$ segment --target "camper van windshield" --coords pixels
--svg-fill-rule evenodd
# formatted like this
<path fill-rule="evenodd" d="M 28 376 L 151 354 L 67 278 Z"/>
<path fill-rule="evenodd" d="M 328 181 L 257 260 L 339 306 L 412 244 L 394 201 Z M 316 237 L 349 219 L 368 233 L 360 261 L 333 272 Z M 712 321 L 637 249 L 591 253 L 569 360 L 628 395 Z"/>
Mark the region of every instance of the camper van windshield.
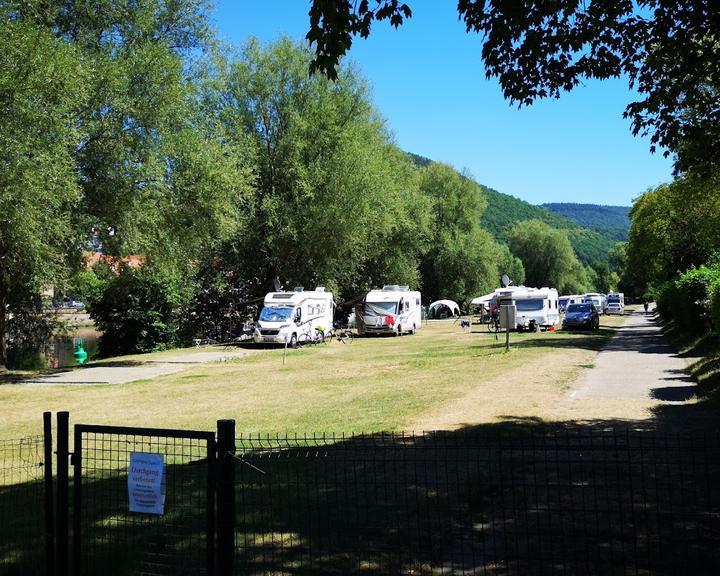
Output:
<path fill-rule="evenodd" d="M 516 300 L 515 302 L 517 311 L 534 311 L 543 309 L 544 301 L 543 299 L 525 299 L 521 300 Z"/>
<path fill-rule="evenodd" d="M 374 303 L 366 302 L 365 307 L 365 314 L 369 316 L 381 316 L 392 315 L 396 314 L 396 310 L 397 302 L 384 302 Z"/>
<path fill-rule="evenodd" d="M 288 320 L 291 318 L 294 307 L 263 307 L 259 316 L 260 321 L 271 322 L 279 322 Z"/>
<path fill-rule="evenodd" d="M 620 298 L 619 295 L 609 295 L 607 299 L 608 299 L 608 302 L 620 302 Z"/>

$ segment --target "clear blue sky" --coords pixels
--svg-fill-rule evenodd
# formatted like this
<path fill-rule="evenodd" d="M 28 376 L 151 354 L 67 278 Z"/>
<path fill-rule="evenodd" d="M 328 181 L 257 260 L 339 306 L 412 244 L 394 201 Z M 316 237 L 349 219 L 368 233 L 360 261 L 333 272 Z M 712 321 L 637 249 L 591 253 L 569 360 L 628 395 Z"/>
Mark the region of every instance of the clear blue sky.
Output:
<path fill-rule="evenodd" d="M 622 118 L 624 107 L 634 97 L 623 80 L 587 83 L 557 100 L 547 100 L 519 110 L 505 102 L 496 80 L 485 80 L 480 54 L 480 36 L 466 33 L 457 16 L 456 2 L 409 1 L 414 16 L 396 31 L 384 22 L 376 24 L 368 41 L 356 38 L 349 56 L 372 85 L 373 100 L 402 149 L 470 171 L 478 182 L 533 203 L 570 202 L 626 205 L 647 189 L 671 179 L 672 161 L 650 153 L 648 140 L 631 136 L 629 121 Z M 308 30 L 308 0 L 216 0 L 215 25 L 223 39 L 239 46 L 251 35 L 267 43 L 283 35 L 302 40 Z"/>

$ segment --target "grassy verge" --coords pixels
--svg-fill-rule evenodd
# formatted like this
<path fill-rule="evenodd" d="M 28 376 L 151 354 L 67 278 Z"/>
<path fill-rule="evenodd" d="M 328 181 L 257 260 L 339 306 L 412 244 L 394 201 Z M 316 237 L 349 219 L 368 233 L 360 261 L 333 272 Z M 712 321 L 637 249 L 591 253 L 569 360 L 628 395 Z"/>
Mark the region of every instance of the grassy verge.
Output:
<path fill-rule="evenodd" d="M 198 365 L 179 373 L 121 385 L 0 385 L 0 401 L 3 406 L 2 437 L 10 438 L 39 432 L 42 410 L 70 410 L 74 422 L 211 429 L 218 418 L 235 418 L 240 431 L 339 432 L 455 428 L 470 423 L 491 422 L 514 418 L 536 418 L 546 420 L 595 417 L 590 413 L 576 414 L 562 404 L 569 385 L 593 360 L 622 318 L 603 318 L 603 328 L 597 333 L 542 332 L 533 334 L 512 334 L 510 354 L 504 352 L 504 340 L 476 327 L 468 334 L 451 321 L 429 322 L 415 337 L 360 339 L 348 345 L 337 342 L 290 351 L 283 363 L 283 350 L 265 351 L 229 362 Z M 181 353 L 176 351 L 113 360 L 117 362 L 141 363 Z M 643 416 L 634 405 L 628 412 L 616 415 L 633 418 Z"/>

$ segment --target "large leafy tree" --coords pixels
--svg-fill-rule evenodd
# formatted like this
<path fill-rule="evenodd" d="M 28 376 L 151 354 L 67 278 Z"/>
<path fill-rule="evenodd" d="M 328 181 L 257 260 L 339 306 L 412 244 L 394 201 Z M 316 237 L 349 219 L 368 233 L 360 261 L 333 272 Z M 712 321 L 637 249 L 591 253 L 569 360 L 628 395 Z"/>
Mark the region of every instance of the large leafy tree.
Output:
<path fill-rule="evenodd" d="M 449 166 L 441 164 L 432 164 L 423 170 L 420 189 L 432 200 L 434 221 L 430 249 L 423 259 L 421 265 L 423 292 L 430 301 L 442 298 L 450 298 L 464 305 L 474 297 L 487 292 L 496 287 L 500 275 L 498 269 L 501 254 L 490 233 L 480 227 L 480 221 L 485 205 L 485 200 L 478 185 Z"/>
<path fill-rule="evenodd" d="M 286 285 L 325 286 L 350 294 L 369 284 L 387 281 L 417 283 L 417 256 L 426 237 L 427 203 L 418 189 L 416 174 L 409 160 L 392 143 L 382 121 L 371 106 L 364 81 L 351 68 L 343 68 L 335 84 L 322 77 L 307 78 L 309 51 L 284 38 L 265 49 L 256 41 L 249 42 L 240 57 L 216 67 L 221 86 L 219 92 L 210 93 L 206 108 L 224 125 L 229 142 L 251 147 L 255 165 L 254 195 L 247 209 L 250 226 L 236 239 L 232 253 L 239 275 L 252 281 L 247 288 L 258 293 L 271 288 L 276 277 Z"/>
<path fill-rule="evenodd" d="M 625 277 L 641 289 L 648 284 L 670 280 L 679 273 L 695 266 L 699 266 L 710 261 L 720 253 L 720 177 L 715 174 L 708 177 L 689 174 L 668 184 L 662 185 L 645 193 L 636 200 L 631 211 L 632 221 L 627 249 Z"/>
<path fill-rule="evenodd" d="M 537 0 L 525 2 L 498 0 L 458 0 L 457 9 L 469 32 L 478 32 L 483 38 L 482 56 L 487 77 L 497 77 L 506 98 L 520 105 L 527 105 L 541 98 L 556 97 L 587 79 L 603 79 L 624 76 L 640 95 L 638 100 L 629 104 L 625 113 L 632 121 L 633 133 L 650 135 L 653 151 L 659 146 L 678 154 L 678 169 L 717 164 L 720 160 L 720 45 L 717 40 L 720 29 L 720 20 L 714 0 Z M 316 55 L 311 68 L 334 78 L 339 59 L 350 47 L 354 36 L 368 37 L 374 20 L 385 20 L 397 27 L 412 15 L 410 6 L 397 0 L 332 0 L 314 0 L 310 10 L 310 27 L 307 37 L 314 45 Z"/>
<path fill-rule="evenodd" d="M 77 245 L 72 220 L 81 198 L 71 151 L 78 139 L 73 111 L 85 101 L 85 75 L 76 50 L 27 22 L 6 22 L 0 28 L 0 366 L 6 365 L 6 333 L 29 344 L 44 332 L 37 323 L 23 327 L 17 320 L 30 316 L 41 309 L 40 295 L 44 288 L 61 278 L 68 262 Z M 16 320 L 11 327 L 6 323 L 10 314 Z"/>
<path fill-rule="evenodd" d="M 246 158 L 238 148 L 226 145 L 222 132 L 198 110 L 199 86 L 192 63 L 210 41 L 207 0 L 7 0 L 0 3 L 3 58 L 3 137 L 8 139 L 2 150 L 10 158 L 6 180 L 14 182 L 19 190 L 13 199 L 22 210 L 12 229 L 20 237 L 23 218 L 42 229 L 41 235 L 23 234 L 24 242 L 45 257 L 24 259 L 22 272 L 36 284 L 61 286 L 72 254 L 75 265 L 91 233 L 100 237 L 106 254 L 143 253 L 148 263 L 181 269 L 236 229 L 239 212 L 251 192 Z M 81 83 L 73 81 L 71 62 L 83 72 Z M 62 246 L 63 257 L 52 257 L 54 246 Z M 8 264 L 2 272 L 18 280 Z M 31 204 L 21 200 L 32 193 L 37 194 Z M 80 242 L 66 240 L 74 232 Z M 53 213 L 43 221 L 39 214 Z"/>
<path fill-rule="evenodd" d="M 238 163 L 224 150 L 214 131 L 195 110 L 196 86 L 190 75 L 194 55 L 201 53 L 211 40 L 207 0 L 73 0 L 6 0 L 0 8 L 5 19 L 32 23 L 78 51 L 90 72 L 86 79 L 87 100 L 74 108 L 78 139 L 72 150 L 82 194 L 82 209 L 78 223 L 88 234 L 91 228 L 102 238 L 105 252 L 119 254 L 142 252 L 166 257 L 169 253 L 186 258 L 210 236 L 219 236 L 234 219 L 233 210 L 245 179 L 237 174 Z"/>
<path fill-rule="evenodd" d="M 586 273 L 576 256 L 566 235 L 563 231 L 553 229 L 543 222 L 536 220 L 530 220 L 516 224 L 509 234 L 509 247 L 513 254 L 521 259 L 525 269 L 527 283 L 532 286 L 539 287 L 554 287 L 564 293 L 583 291 L 587 283 Z"/>

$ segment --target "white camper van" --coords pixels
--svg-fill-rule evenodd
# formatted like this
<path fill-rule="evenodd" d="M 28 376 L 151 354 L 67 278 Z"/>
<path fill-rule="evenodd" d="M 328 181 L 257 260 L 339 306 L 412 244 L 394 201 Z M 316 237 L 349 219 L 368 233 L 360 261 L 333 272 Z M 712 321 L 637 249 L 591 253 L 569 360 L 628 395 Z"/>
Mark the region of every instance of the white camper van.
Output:
<path fill-rule="evenodd" d="M 512 300 L 516 307 L 516 322 L 518 330 L 535 330 L 539 328 L 548 328 L 558 323 L 560 318 L 559 303 L 559 297 L 556 289 L 544 287 L 539 289 L 535 288 L 526 288 L 522 290 L 516 290 L 512 292 Z"/>
<path fill-rule="evenodd" d="M 607 310 L 607 298 L 604 294 L 596 293 L 586 293 L 583 297 L 583 302 L 587 302 L 591 303 L 595 306 L 599 313 L 604 314 Z"/>
<path fill-rule="evenodd" d="M 380 290 L 371 290 L 366 296 L 363 303 L 363 321 L 357 324 L 360 334 L 384 334 L 401 335 L 407 333 L 411 334 L 421 327 L 422 318 L 421 295 L 419 291 L 410 291 L 408 286 L 386 285 Z"/>
<path fill-rule="evenodd" d="M 564 313 L 568 305 L 573 304 L 578 304 L 583 302 L 583 295 L 563 295 L 559 297 L 559 309 L 561 313 Z"/>
<path fill-rule="evenodd" d="M 624 315 L 624 293 L 611 293 L 607 295 L 607 305 L 606 314 L 617 314 Z"/>
<path fill-rule="evenodd" d="M 335 304 L 332 293 L 325 291 L 323 287 L 318 287 L 313 291 L 305 291 L 299 286 L 292 291 L 284 292 L 272 292 L 267 294 L 256 326 L 254 338 L 257 343 L 288 343 L 293 347 L 304 340 L 311 341 L 318 340 L 320 335 L 316 328 L 321 328 L 326 331 L 333 327 L 333 321 Z"/>

